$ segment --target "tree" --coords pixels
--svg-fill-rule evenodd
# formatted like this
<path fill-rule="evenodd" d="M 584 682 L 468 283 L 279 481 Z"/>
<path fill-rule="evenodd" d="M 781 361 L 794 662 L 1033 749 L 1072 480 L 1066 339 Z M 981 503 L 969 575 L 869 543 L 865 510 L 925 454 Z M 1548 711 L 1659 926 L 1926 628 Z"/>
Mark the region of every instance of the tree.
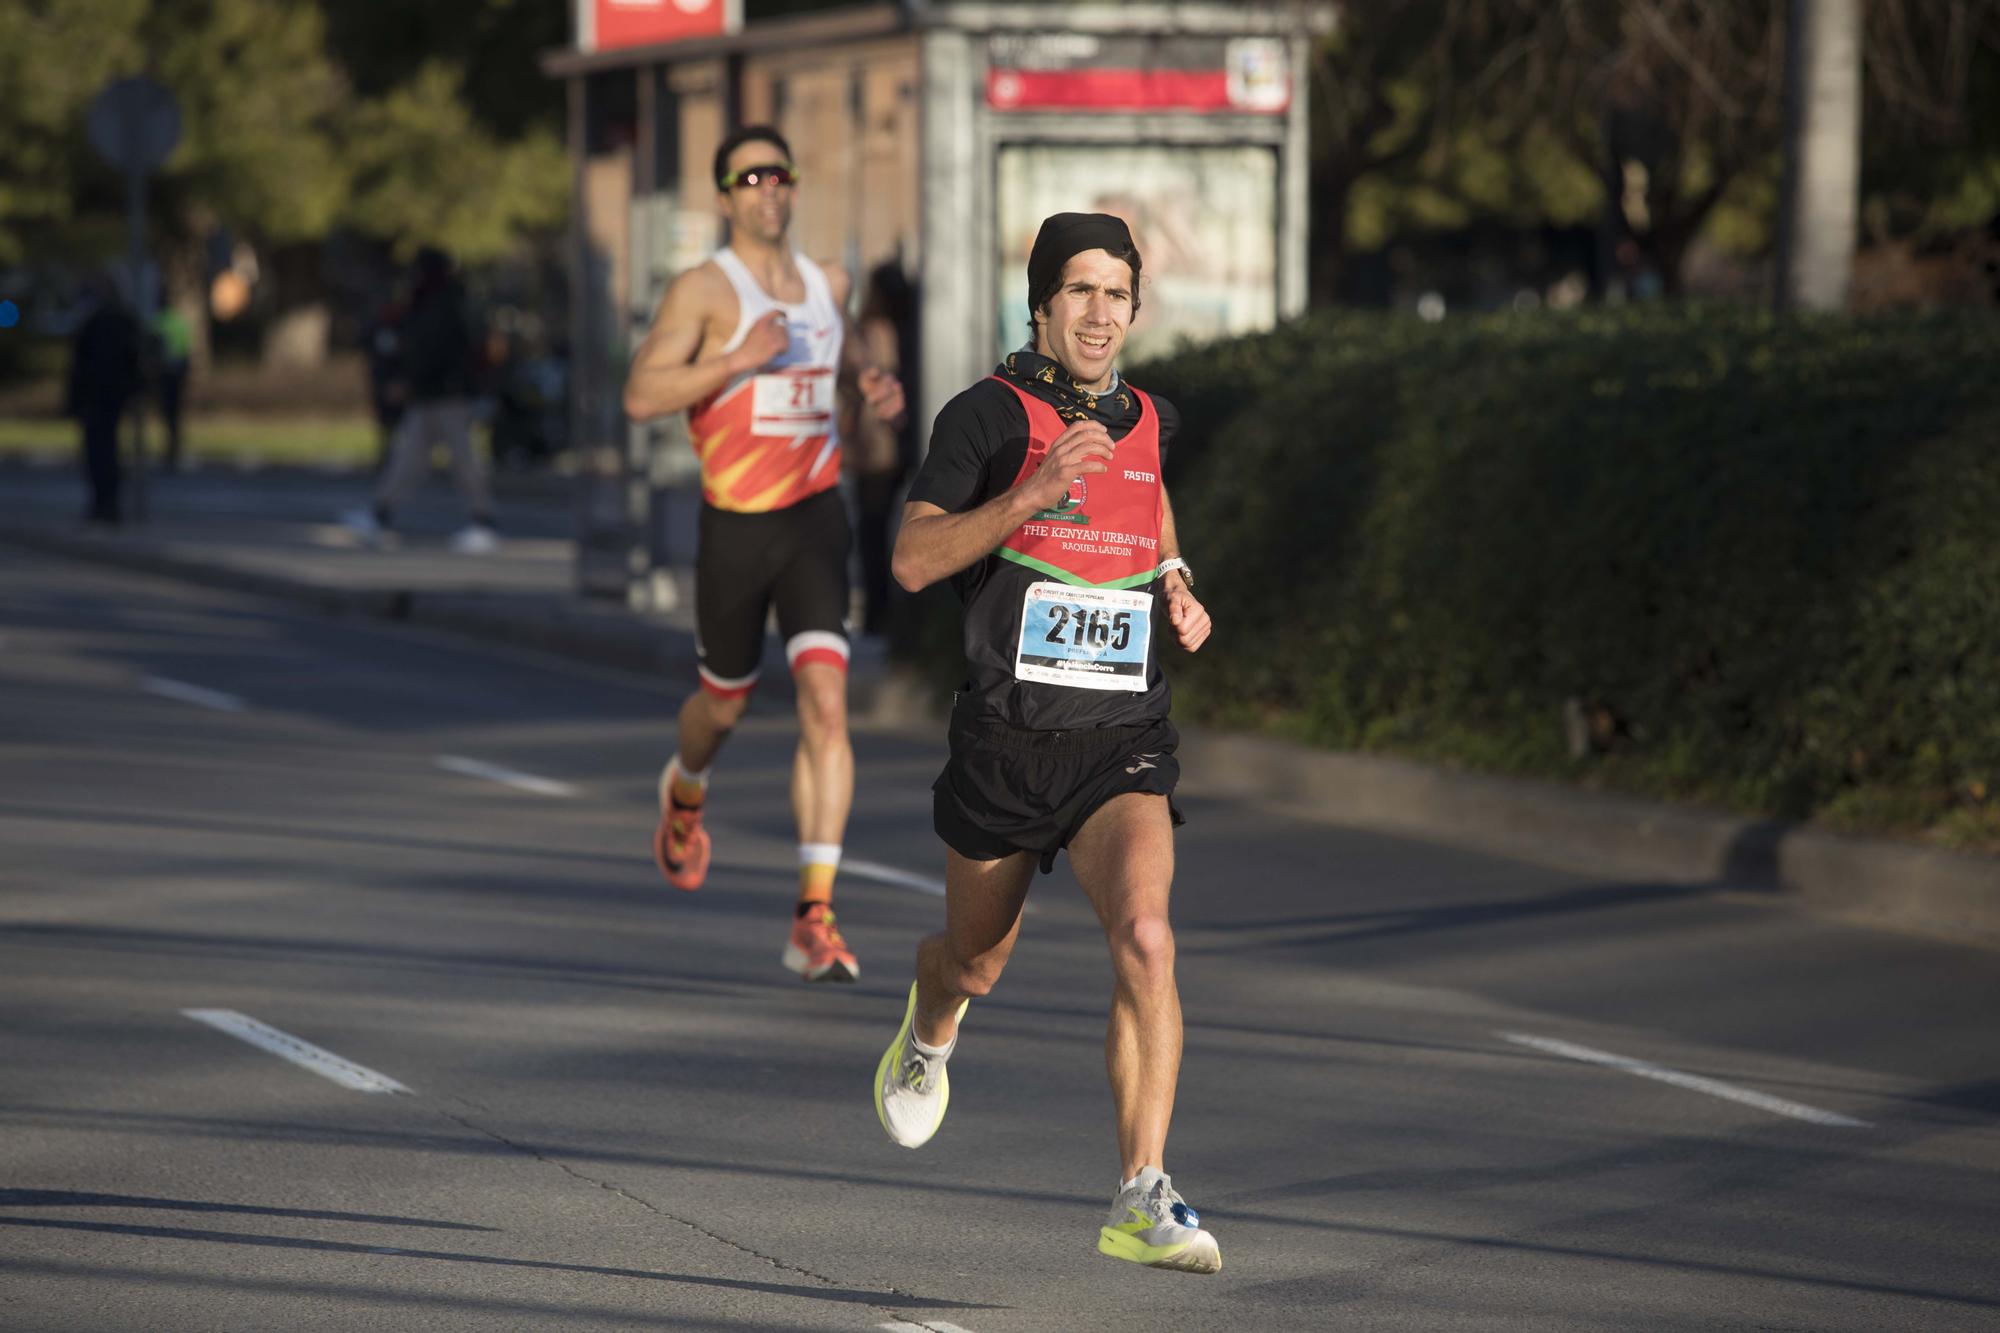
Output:
<path fill-rule="evenodd" d="M 1666 292 L 1679 291 L 1687 250 L 1702 234 L 1723 235 L 1738 252 L 1766 253 L 1774 236 L 1780 156 L 1784 6 L 1755 0 L 1351 0 L 1340 9 L 1339 27 L 1314 51 L 1311 90 L 1315 296 L 1330 299 L 1347 254 L 1411 230 L 1456 229 L 1487 218 L 1515 226 L 1599 220 L 1604 267 L 1653 272 Z M 2000 204 L 2000 0 L 1861 0 L 1865 27 L 1863 217 L 1876 235 L 1983 222 Z"/>
<path fill-rule="evenodd" d="M 1875 239 L 1907 234 L 1921 238 L 1984 224 L 2000 214 L 2000 1 L 1943 4 L 1874 2 L 1866 7 L 1866 58 L 1864 64 L 1863 165 L 1864 224 Z"/>
<path fill-rule="evenodd" d="M 1550 7 L 1557 19 L 1547 30 L 1554 41 L 1542 69 L 1550 126 L 1597 175 L 1603 192 L 1606 266 L 1653 272 L 1669 295 L 1680 291 L 1684 254 L 1712 212 L 1746 172 L 1768 162 L 1778 143 L 1784 25 L 1780 7 L 1765 0 L 1632 0 L 1615 6 L 1573 1 Z"/>
<path fill-rule="evenodd" d="M 557 227 L 567 214 L 569 177 L 561 139 L 566 114 L 562 88 L 537 70 L 540 53 L 567 40 L 568 8 L 541 0 L 429 0 L 424 4 L 328 4 L 329 47 L 354 75 L 360 99 L 343 125 L 343 151 L 352 174 L 352 193 L 339 218 L 344 226 L 387 244 L 403 258 L 429 243 L 472 261 L 495 258 L 516 247 L 525 236 Z"/>
<path fill-rule="evenodd" d="M 347 128 L 344 147 L 353 174 L 352 192 L 341 217 L 356 230 L 390 243 L 398 255 L 407 259 L 420 245 L 437 245 L 470 262 L 499 257 L 511 249 L 522 234 L 559 225 L 566 213 L 568 176 L 564 148 L 549 130 L 537 129 L 507 143 L 475 122 L 462 94 L 462 74 L 448 63 L 426 65 L 411 82 L 356 109 Z"/>
<path fill-rule="evenodd" d="M 1505 0 L 1553 16 L 1534 86 L 1544 89 L 1549 123 L 1604 182 L 1606 247 L 1657 273 L 1667 292 L 1679 291 L 1687 248 L 1723 207 L 1736 206 L 1738 235 L 1763 249 L 1772 235 L 1782 139 L 1782 98 L 1787 6 L 1764 0 L 1629 0 L 1614 6 L 1571 0 L 1539 7 L 1532 0 Z M 1939 149 L 1982 133 L 1992 142 L 1993 122 L 1979 130 L 1966 118 L 1975 93 L 1971 71 L 1988 67 L 2000 41 L 1997 0 L 1861 0 L 1863 32 L 1863 134 L 1900 147 L 1925 165 L 1899 164 L 1877 152 L 1874 167 L 1924 175 L 1934 196 L 1950 193 L 1958 181 L 1939 174 L 1958 170 Z"/>
<path fill-rule="evenodd" d="M 1309 104 L 1314 206 L 1310 223 L 1315 297 L 1323 302 L 1335 296 L 1351 244 L 1375 246 L 1400 225 L 1462 226 L 1467 210 L 1457 187 L 1461 152 L 1479 147 L 1475 122 L 1491 117 L 1494 89 L 1524 57 L 1518 40 L 1534 26 L 1520 24 L 1506 6 L 1460 0 L 1354 0 L 1341 6 L 1336 29 L 1314 47 L 1310 67 Z"/>
<path fill-rule="evenodd" d="M 321 237 L 337 213 L 348 183 L 335 134 L 347 97 L 346 77 L 325 51 L 325 24 L 317 6 L 285 0 L 152 0 L 141 24 L 142 38 L 156 65 L 155 76 L 175 93 L 182 111 L 183 140 L 163 172 L 162 193 L 172 219 L 196 240 L 217 220 L 276 244 Z"/>
<path fill-rule="evenodd" d="M 139 67 L 141 46 L 137 27 L 148 0 L 43 0 L 0 6 L 0 126 L 0 264 L 17 264 L 32 254 L 51 254 L 76 218 L 85 183 L 95 171 L 82 126 L 87 103 L 108 80 Z"/>
<path fill-rule="evenodd" d="M 327 15 L 329 52 L 351 73 L 356 93 L 363 99 L 378 99 L 400 88 L 412 88 L 428 66 L 440 63 L 460 71 L 463 97 L 474 121 L 502 142 L 510 142 L 537 128 L 560 132 L 566 111 L 562 83 L 542 77 L 537 64 L 542 53 L 568 43 L 571 6 L 543 0 L 427 0 L 420 4 L 361 4 L 322 0 Z"/>

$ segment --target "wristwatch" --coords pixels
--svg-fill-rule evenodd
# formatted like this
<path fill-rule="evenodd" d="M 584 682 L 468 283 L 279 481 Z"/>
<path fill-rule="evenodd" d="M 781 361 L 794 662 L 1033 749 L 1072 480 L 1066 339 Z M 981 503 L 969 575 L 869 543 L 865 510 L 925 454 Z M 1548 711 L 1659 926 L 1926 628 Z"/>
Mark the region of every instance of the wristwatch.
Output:
<path fill-rule="evenodd" d="M 1194 581 L 1191 568 L 1185 560 L 1179 557 L 1173 557 L 1161 563 L 1156 571 L 1156 577 L 1162 577 L 1169 572 L 1176 570 L 1180 571 L 1183 576 L 1184 584 L 1190 589 L 1194 586 Z"/>

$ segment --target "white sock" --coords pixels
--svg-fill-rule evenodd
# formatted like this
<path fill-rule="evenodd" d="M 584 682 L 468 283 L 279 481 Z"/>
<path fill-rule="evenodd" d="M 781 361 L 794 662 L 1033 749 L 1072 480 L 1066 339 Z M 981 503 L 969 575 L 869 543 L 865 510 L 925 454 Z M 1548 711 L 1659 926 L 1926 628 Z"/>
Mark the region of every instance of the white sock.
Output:
<path fill-rule="evenodd" d="M 658 793 L 662 809 L 666 807 L 675 775 L 700 787 L 705 792 L 709 775 L 709 770 L 694 771 L 685 766 L 678 751 L 662 769 L 658 784 Z"/>
<path fill-rule="evenodd" d="M 932 1046 L 922 1040 L 912 1029 L 911 1038 L 913 1048 L 928 1059 L 940 1061 L 947 1059 L 955 1048 L 957 1034 L 941 1048 Z"/>
<path fill-rule="evenodd" d="M 798 862 L 801 867 L 820 865 L 832 866 L 837 869 L 840 863 L 842 854 L 842 845 L 827 843 L 802 843 L 798 844 Z"/>

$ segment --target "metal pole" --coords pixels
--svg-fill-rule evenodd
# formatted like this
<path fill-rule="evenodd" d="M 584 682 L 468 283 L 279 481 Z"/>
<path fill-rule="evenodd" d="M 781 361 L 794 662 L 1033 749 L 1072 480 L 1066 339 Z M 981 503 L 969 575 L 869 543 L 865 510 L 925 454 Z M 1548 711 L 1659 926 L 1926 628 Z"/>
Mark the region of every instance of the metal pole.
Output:
<path fill-rule="evenodd" d="M 127 169 L 126 186 L 131 253 L 131 297 L 138 334 L 138 355 L 141 381 L 138 407 L 132 414 L 132 451 L 133 464 L 131 517 L 142 523 L 149 517 L 148 464 L 145 422 L 157 395 L 158 369 L 151 345 L 151 293 L 148 278 L 146 236 L 145 172 Z"/>
<path fill-rule="evenodd" d="M 1861 105 L 1861 0 L 1791 0 L 1786 38 L 1784 169 L 1778 256 L 1774 293 L 1776 309 L 1838 310 L 1846 305 L 1857 235 Z"/>

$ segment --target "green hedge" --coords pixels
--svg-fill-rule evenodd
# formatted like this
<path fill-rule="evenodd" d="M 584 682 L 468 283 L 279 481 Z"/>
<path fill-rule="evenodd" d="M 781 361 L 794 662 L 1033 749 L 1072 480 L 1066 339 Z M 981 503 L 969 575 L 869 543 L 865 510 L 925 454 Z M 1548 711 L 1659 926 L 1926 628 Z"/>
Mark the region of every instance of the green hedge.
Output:
<path fill-rule="evenodd" d="M 1167 469 L 1184 545 L 1219 627 L 1208 649 L 1170 660 L 1182 718 L 1493 771 L 1547 776 L 1859 829 L 1924 832 L 1953 845 L 2000 844 L 2000 319 L 1980 315 L 1779 321 L 1750 310 L 1659 305 L 1425 322 L 1342 312 L 1135 368 L 1131 379 L 1176 401 L 1185 422 Z"/>
<path fill-rule="evenodd" d="M 1494 771 L 1556 775 L 1852 827 L 1935 831 L 1951 842 L 1989 843 L 2000 831 L 1990 796 L 2000 774 L 2000 322 L 1989 316 L 1780 321 L 1749 310 L 1655 306 L 1447 321 L 1336 315 L 1134 370 L 1182 405 L 1187 420 L 1168 473 L 1187 548 L 1222 619 L 1215 649 L 1175 668 L 1183 707 L 1206 722 L 1274 730 L 1330 746 L 1399 752 Z M 1566 739 L 1565 711 L 1584 722 L 1590 750 L 1578 759 Z"/>

